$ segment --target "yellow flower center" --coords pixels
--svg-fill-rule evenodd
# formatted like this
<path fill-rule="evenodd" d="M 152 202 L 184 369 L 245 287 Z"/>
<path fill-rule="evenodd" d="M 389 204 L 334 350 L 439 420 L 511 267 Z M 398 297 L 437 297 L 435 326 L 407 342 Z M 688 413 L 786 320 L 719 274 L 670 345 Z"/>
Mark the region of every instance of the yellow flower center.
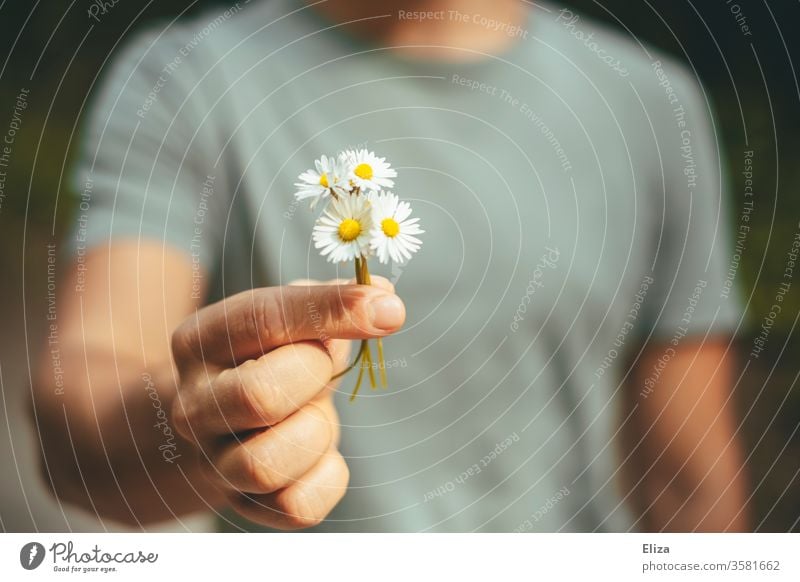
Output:
<path fill-rule="evenodd" d="M 360 235 L 362 230 L 361 225 L 357 220 L 351 218 L 347 218 L 340 223 L 338 233 L 342 241 L 346 242 L 350 242 L 356 239 Z"/>
<path fill-rule="evenodd" d="M 394 219 L 390 218 L 386 218 L 381 222 L 381 227 L 385 235 L 391 238 L 395 237 L 399 233 L 400 229 L 399 225 Z"/>
<path fill-rule="evenodd" d="M 373 170 L 370 164 L 362 163 L 357 165 L 354 171 L 355 175 L 362 179 L 367 180 L 371 180 L 373 176 Z"/>
<path fill-rule="evenodd" d="M 322 173 L 319 180 L 319 184 L 325 188 L 329 188 L 329 183 L 327 175 L 327 173 Z"/>

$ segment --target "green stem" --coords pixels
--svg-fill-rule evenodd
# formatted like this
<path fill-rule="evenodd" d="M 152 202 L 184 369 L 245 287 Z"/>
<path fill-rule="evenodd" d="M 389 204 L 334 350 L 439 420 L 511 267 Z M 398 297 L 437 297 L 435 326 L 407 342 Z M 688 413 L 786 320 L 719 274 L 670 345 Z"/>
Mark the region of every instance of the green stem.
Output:
<path fill-rule="evenodd" d="M 358 352 L 350 365 L 345 369 L 332 377 L 334 379 L 341 377 L 360 364 L 360 368 L 355 387 L 350 398 L 351 402 L 355 399 L 360 389 L 364 374 L 364 369 L 368 368 L 371 387 L 375 389 L 378 384 L 375 376 L 372 356 L 368 340 L 362 340 Z M 371 281 L 366 258 L 367 257 L 356 257 L 354 262 L 356 277 L 356 282 L 359 284 L 371 285 Z M 388 383 L 385 370 L 385 363 L 381 338 L 377 338 L 377 355 L 379 360 L 378 364 L 381 384 L 384 388 L 388 388 Z"/>
<path fill-rule="evenodd" d="M 365 367 L 361 366 L 357 379 L 355 387 L 352 393 L 350 398 L 350 402 L 354 401 L 359 391 L 362 382 L 363 376 L 364 368 Z M 362 342 L 362 345 L 366 345 L 366 342 Z"/>
<path fill-rule="evenodd" d="M 359 362 L 361 358 L 366 344 L 366 340 L 362 340 L 360 346 L 359 350 L 356 355 L 354 359 L 345 369 L 331 377 L 331 380 L 334 380 L 344 375 L 353 369 Z"/>
<path fill-rule="evenodd" d="M 377 345 L 379 365 L 378 366 L 381 379 L 381 383 L 384 388 L 388 387 L 388 382 L 386 376 L 382 342 L 382 338 L 377 338 L 376 342 Z M 371 280 L 367 262 L 365 258 L 362 258 L 361 265 L 361 277 L 364 284 L 371 285 Z M 368 355 L 371 362 L 371 353 L 368 352 Z M 372 365 L 369 369 L 372 375 Z M 373 386 L 377 385 L 374 381 Z"/>
<path fill-rule="evenodd" d="M 366 360 L 368 365 L 368 369 L 371 387 L 373 389 L 377 388 L 377 384 L 374 371 L 374 367 L 370 349 L 367 343 L 364 357 Z"/>
<path fill-rule="evenodd" d="M 386 368 L 384 355 L 383 350 L 382 342 L 382 338 L 377 338 L 376 342 L 377 344 L 377 349 L 378 359 L 380 363 L 379 368 L 381 383 L 383 388 L 388 388 L 388 384 L 386 372 L 385 368 Z"/>

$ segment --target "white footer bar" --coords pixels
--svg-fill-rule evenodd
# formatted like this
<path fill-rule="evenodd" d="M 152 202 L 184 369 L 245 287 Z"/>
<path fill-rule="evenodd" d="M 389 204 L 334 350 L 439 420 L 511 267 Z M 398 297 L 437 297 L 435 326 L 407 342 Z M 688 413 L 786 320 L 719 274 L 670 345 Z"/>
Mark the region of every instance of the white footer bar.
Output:
<path fill-rule="evenodd" d="M 180 582 L 188 575 L 203 576 L 196 579 L 226 582 L 285 579 L 360 582 L 451 580 L 599 580 L 750 580 L 757 581 L 800 580 L 800 534 L 345 534 L 3 534 L 0 538 L 0 580 L 166 580 L 175 575 Z"/>

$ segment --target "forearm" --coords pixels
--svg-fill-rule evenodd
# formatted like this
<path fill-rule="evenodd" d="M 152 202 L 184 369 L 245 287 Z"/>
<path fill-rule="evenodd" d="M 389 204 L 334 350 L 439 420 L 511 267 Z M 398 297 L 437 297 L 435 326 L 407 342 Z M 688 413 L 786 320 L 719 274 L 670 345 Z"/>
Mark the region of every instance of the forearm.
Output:
<path fill-rule="evenodd" d="M 747 531 L 749 526 L 745 509 L 746 493 L 746 480 L 742 469 L 741 454 L 733 433 L 718 425 L 710 427 L 708 436 L 689 447 L 669 446 L 665 449 L 656 445 L 653 439 L 644 438 L 642 447 L 653 449 L 639 452 L 637 460 L 641 482 L 637 488 L 638 500 L 642 518 L 642 527 L 647 531 Z M 657 434 L 663 431 L 661 426 L 653 425 L 653 432 Z"/>
<path fill-rule="evenodd" d="M 723 342 L 707 342 L 703 344 L 682 346 L 662 371 L 658 383 L 645 394 L 640 388 L 657 363 L 659 350 L 653 350 L 642 358 L 635 374 L 635 381 L 627 387 L 630 419 L 625 429 L 631 457 L 629 473 L 641 519 L 640 526 L 649 531 L 739 531 L 748 529 L 746 505 L 747 489 L 742 453 L 736 433 L 736 415 L 730 389 L 733 384 L 733 359 Z"/>
<path fill-rule="evenodd" d="M 218 494 L 206 484 L 206 479 L 198 478 L 199 464 L 193 447 L 174 432 L 169 417 L 177 379 L 169 362 L 157 363 L 146 368 L 134 359 L 125 359 L 106 352 L 86 353 L 80 348 L 62 354 L 64 363 L 63 394 L 59 395 L 45 370 L 35 392 L 35 411 L 43 443 L 43 471 L 55 494 L 61 499 L 104 517 L 136 525 L 165 520 L 221 504 Z"/>
<path fill-rule="evenodd" d="M 80 506 L 93 513 L 135 525 L 167 519 L 218 503 L 218 497 L 199 475 L 193 447 L 176 435 L 169 418 L 178 377 L 173 373 L 170 338 L 175 327 L 198 306 L 192 290 L 193 266 L 184 254 L 153 240 L 131 240 L 93 247 L 86 255 L 82 270 L 73 262 L 59 286 L 57 311 L 51 325 L 57 323 L 61 372 L 57 387 L 48 353 L 42 360 L 33 393 L 35 418 L 42 445 L 42 468 L 44 477 L 60 500 Z"/>

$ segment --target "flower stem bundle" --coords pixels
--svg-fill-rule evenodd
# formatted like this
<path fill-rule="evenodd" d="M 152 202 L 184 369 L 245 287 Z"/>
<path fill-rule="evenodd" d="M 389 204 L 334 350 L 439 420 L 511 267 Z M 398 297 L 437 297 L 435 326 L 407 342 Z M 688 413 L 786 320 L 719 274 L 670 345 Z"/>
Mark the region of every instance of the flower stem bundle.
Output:
<path fill-rule="evenodd" d="M 296 194 L 297 200 L 310 200 L 312 210 L 322 199 L 328 203 L 313 228 L 312 237 L 315 246 L 329 262 L 337 263 L 353 261 L 357 284 L 371 285 L 367 259 L 375 256 L 382 265 L 391 262 L 403 264 L 419 249 L 422 243 L 416 236 L 423 233 L 416 218 L 411 218 L 411 206 L 387 189 L 393 187 L 397 174 L 387 161 L 364 149 L 343 151 L 335 157 L 323 156 L 315 162 L 315 167 L 300 174 Z M 376 341 L 377 363 L 373 358 L 368 340 L 362 340 L 358 353 L 349 367 L 334 377 L 341 376 L 357 366 L 359 371 L 351 402 L 358 393 L 366 370 L 373 390 L 378 386 L 375 371 L 377 367 L 382 387 L 388 387 L 382 341 L 379 337 Z"/>

